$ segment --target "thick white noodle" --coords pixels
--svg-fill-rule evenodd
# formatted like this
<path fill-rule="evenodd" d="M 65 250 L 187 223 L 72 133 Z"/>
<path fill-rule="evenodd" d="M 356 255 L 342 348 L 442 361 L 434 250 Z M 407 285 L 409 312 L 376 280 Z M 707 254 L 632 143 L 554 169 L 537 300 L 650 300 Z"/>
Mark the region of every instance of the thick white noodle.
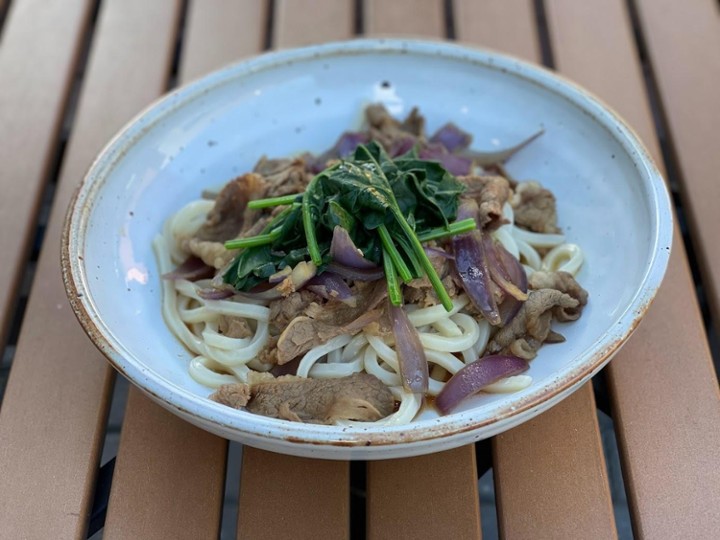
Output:
<path fill-rule="evenodd" d="M 308 372 L 310 377 L 319 379 L 326 378 L 337 378 L 351 375 L 354 373 L 362 371 L 363 367 L 363 362 L 362 358 L 358 358 L 350 363 L 315 363 Z"/>
<path fill-rule="evenodd" d="M 188 368 L 189 373 L 195 381 L 205 386 L 212 388 L 217 388 L 224 384 L 236 383 L 237 379 L 235 376 L 218 372 L 218 366 L 211 360 L 202 356 L 196 356 L 190 362 Z"/>
<path fill-rule="evenodd" d="M 179 240 L 194 235 L 204 222 L 208 213 L 214 205 L 214 201 L 204 200 L 196 200 L 189 203 L 181 209 L 165 222 L 164 233 L 170 252 L 171 259 L 175 264 L 179 264 L 183 262 L 187 256 L 179 247 Z"/>
<path fill-rule="evenodd" d="M 305 354 L 299 364 L 296 375 L 300 377 L 308 377 L 310 370 L 315 363 L 331 351 L 342 347 L 348 344 L 351 340 L 351 336 L 346 334 L 332 338 L 325 343 L 312 349 Z"/>
<path fill-rule="evenodd" d="M 542 260 L 536 249 L 522 239 L 515 238 L 521 257 L 521 261 L 524 260 L 527 266 L 531 267 L 534 270 L 538 270 L 541 268 Z"/>
<path fill-rule="evenodd" d="M 429 325 L 440 320 L 445 319 L 457 313 L 469 303 L 469 298 L 464 294 L 452 299 L 453 307 L 451 311 L 447 312 L 443 306 L 439 304 L 431 307 L 416 309 L 412 311 L 408 310 L 408 317 L 413 326 L 418 327 Z"/>
<path fill-rule="evenodd" d="M 512 233 L 514 227 L 510 225 L 506 225 L 501 227 L 493 233 L 493 237 L 510 253 L 519 260 L 520 254 L 518 245 Z"/>
<path fill-rule="evenodd" d="M 479 336 L 477 341 L 473 345 L 473 346 L 463 351 L 462 350 L 463 359 L 466 364 L 472 363 L 482 356 L 488 343 L 491 329 L 488 320 L 483 319 L 478 322 Z"/>
<path fill-rule="evenodd" d="M 536 248 L 551 248 L 565 242 L 565 236 L 561 234 L 556 234 L 538 233 L 525 230 L 515 226 L 513 229 L 513 236 L 517 239 L 519 239 Z"/>
<path fill-rule="evenodd" d="M 527 375 L 515 375 L 500 380 L 490 385 L 486 386 L 482 389 L 483 392 L 492 393 L 513 393 L 527 388 L 532 382 L 532 377 Z"/>
<path fill-rule="evenodd" d="M 541 269 L 547 271 L 565 271 L 575 276 L 582 266 L 584 259 L 584 255 L 582 250 L 578 245 L 570 243 L 564 243 L 555 247 L 547 253 L 542 262 Z"/>
<path fill-rule="evenodd" d="M 460 352 L 469 348 L 478 340 L 480 333 L 478 323 L 471 316 L 462 313 L 458 313 L 452 316 L 452 320 L 462 328 L 463 332 L 462 336 L 458 337 L 450 337 L 424 332 L 419 332 L 420 341 L 425 348 L 438 351 L 453 352 Z"/>

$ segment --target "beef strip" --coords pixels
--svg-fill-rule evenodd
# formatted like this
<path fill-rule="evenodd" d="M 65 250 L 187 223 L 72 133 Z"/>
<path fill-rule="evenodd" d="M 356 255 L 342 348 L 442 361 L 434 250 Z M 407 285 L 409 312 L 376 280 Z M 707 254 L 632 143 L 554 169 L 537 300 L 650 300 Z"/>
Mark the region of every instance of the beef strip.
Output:
<path fill-rule="evenodd" d="M 280 335 L 277 344 L 277 358 L 279 364 L 283 364 L 338 335 L 347 334 L 354 335 L 361 331 L 363 327 L 380 318 L 383 310 L 377 308 L 380 303 L 387 295 L 387 289 L 384 281 L 380 280 L 365 286 L 356 293 L 357 301 L 356 307 L 352 307 L 340 302 L 329 302 L 321 306 L 312 303 L 306 310 L 306 314 L 294 318 Z"/>
<path fill-rule="evenodd" d="M 258 212 L 247 208 L 247 203 L 251 200 L 262 197 L 266 189 L 266 182 L 259 174 L 248 173 L 229 182 L 217 196 L 214 207 L 208 214 L 205 222 L 193 237 L 179 239 L 182 249 L 200 258 L 207 264 L 217 269 L 223 268 L 234 258 L 237 252 L 233 250 L 226 250 L 223 243 L 240 235 L 244 227 L 254 224 L 257 220 Z"/>
<path fill-rule="evenodd" d="M 247 338 L 252 336 L 253 332 L 246 320 L 240 317 L 226 316 L 221 316 L 218 322 L 218 332 L 226 337 L 235 338 Z"/>
<path fill-rule="evenodd" d="M 466 190 L 461 197 L 475 199 L 479 208 L 478 225 L 481 229 L 493 231 L 501 225 L 507 222 L 503 216 L 503 206 L 508 200 L 511 194 L 509 182 L 503 176 L 483 175 L 458 176 L 458 180 L 466 186 Z"/>
<path fill-rule="evenodd" d="M 538 182 L 523 182 L 518 184 L 511 202 L 513 207 L 515 224 L 531 231 L 542 233 L 558 233 L 556 207 L 556 201 L 552 192 L 544 188 Z"/>
<path fill-rule="evenodd" d="M 269 159 L 262 157 L 255 166 L 254 172 L 260 174 L 267 180 L 268 187 L 264 197 L 276 197 L 303 192 L 311 179 L 311 175 L 308 173 L 305 161 L 301 158 L 291 159 Z"/>
<path fill-rule="evenodd" d="M 487 352 L 491 354 L 501 353 L 508 353 L 529 360 L 535 357 L 538 349 L 550 337 L 553 314 L 559 309 L 566 311 L 578 308 L 579 302 L 568 294 L 554 289 L 538 289 L 531 292 L 519 311 L 509 324 L 499 330 L 487 346 Z M 551 339 L 556 341 L 558 337 L 553 334 Z"/>
<path fill-rule="evenodd" d="M 424 130 L 425 120 L 416 108 L 413 108 L 407 118 L 402 122 L 392 117 L 382 104 L 375 104 L 367 107 L 365 111 L 366 118 L 369 128 L 370 138 L 380 143 L 389 155 L 393 156 L 397 154 L 399 148 L 411 147 L 417 139 L 424 139 Z"/>
<path fill-rule="evenodd" d="M 222 386 L 210 397 L 215 401 L 236 408 L 244 408 L 250 412 L 266 416 L 301 422 L 324 424 L 332 424 L 339 420 L 350 420 L 371 421 L 386 417 L 394 411 L 394 400 L 388 388 L 375 376 L 364 373 L 356 373 L 350 376 L 333 379 L 310 379 L 291 376 L 285 376 L 274 379 L 266 379 L 250 384 L 231 384 Z"/>
<path fill-rule="evenodd" d="M 271 336 L 279 336 L 292 320 L 303 313 L 311 303 L 316 302 L 320 299 L 316 294 L 308 290 L 303 290 L 292 293 L 286 297 L 274 300 L 269 304 L 270 313 L 269 316 L 270 326 L 269 330 Z"/>
<path fill-rule="evenodd" d="M 536 271 L 531 274 L 528 282 L 531 289 L 554 289 L 567 294 L 578 301 L 578 306 L 574 308 L 565 308 L 558 306 L 554 309 L 553 314 L 554 318 L 561 322 L 574 321 L 580 317 L 583 307 L 587 304 L 588 298 L 588 293 L 577 282 L 571 274 L 563 271 L 554 272 Z"/>

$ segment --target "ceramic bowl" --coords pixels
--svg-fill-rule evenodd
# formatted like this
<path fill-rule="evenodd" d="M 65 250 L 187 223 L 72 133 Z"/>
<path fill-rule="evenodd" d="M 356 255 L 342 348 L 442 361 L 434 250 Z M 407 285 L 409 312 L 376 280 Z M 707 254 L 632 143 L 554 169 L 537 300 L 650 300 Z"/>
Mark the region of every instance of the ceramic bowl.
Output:
<path fill-rule="evenodd" d="M 618 115 L 586 91 L 548 71 L 507 56 L 446 43 L 399 40 L 358 40 L 266 54 L 225 68 L 170 93 L 131 121 L 103 150 L 86 175 L 68 212 L 62 251 L 64 279 L 75 312 L 90 337 L 118 371 L 159 404 L 197 426 L 227 438 L 272 451 L 330 459 L 373 459 L 411 456 L 448 449 L 493 436 L 535 416 L 566 397 L 601 369 L 632 333 L 650 305 L 667 267 L 672 235 L 672 214 L 664 182 L 642 143 Z M 211 390 L 191 380 L 186 367 L 191 356 L 167 328 L 161 315 L 161 284 L 150 243 L 168 216 L 209 187 L 215 187 L 251 168 L 262 154 L 277 157 L 329 148 L 343 130 L 360 127 L 363 107 L 372 102 L 383 102 L 392 114 L 401 115 L 418 105 L 427 119 L 429 133 L 449 120 L 474 134 L 473 149 L 492 149 L 517 142 L 542 126 L 546 133 L 508 162 L 509 172 L 518 179 L 536 179 L 557 194 L 559 221 L 569 240 L 582 246 L 587 259 L 577 279 L 589 291 L 590 301 L 580 321 L 562 328 L 567 342 L 542 348 L 530 369 L 532 386 L 513 394 L 478 394 L 448 416 L 427 413 L 405 426 L 356 428 L 303 424 L 259 416 L 225 407 L 206 399 Z"/>

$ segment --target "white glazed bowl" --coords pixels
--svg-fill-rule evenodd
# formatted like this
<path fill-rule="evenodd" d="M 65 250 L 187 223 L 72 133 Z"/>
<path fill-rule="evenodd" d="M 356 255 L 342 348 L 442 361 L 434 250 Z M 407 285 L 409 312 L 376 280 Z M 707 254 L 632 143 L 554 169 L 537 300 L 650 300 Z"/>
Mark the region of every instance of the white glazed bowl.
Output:
<path fill-rule="evenodd" d="M 297 455 L 336 459 L 377 459 L 417 455 L 452 448 L 495 435 L 537 415 L 570 394 L 604 366 L 637 326 L 652 300 L 665 272 L 671 244 L 672 216 L 664 181 L 640 141 L 619 117 L 587 92 L 543 69 L 506 56 L 447 43 L 386 40 L 359 40 L 267 54 L 221 70 L 169 94 L 132 121 L 108 144 L 88 172 L 68 213 L 62 250 L 64 279 L 71 304 L 88 334 L 115 367 L 156 402 L 194 424 L 222 436 L 268 450 Z M 537 179 L 557 194 L 559 220 L 570 241 L 582 245 L 587 259 L 577 279 L 590 293 L 590 302 L 579 322 L 561 328 L 568 341 L 543 348 L 531 365 L 532 386 L 515 394 L 477 396 L 465 402 L 459 411 L 444 417 L 428 414 L 409 425 L 396 427 L 350 428 L 293 423 L 234 410 L 206 399 L 210 391 L 189 377 L 186 366 L 191 356 L 168 330 L 161 315 L 161 286 L 150 243 L 166 218 L 209 186 L 218 186 L 252 167 L 261 154 L 277 157 L 329 148 L 343 130 L 359 127 L 364 106 L 378 100 L 399 116 L 418 105 L 427 119 L 430 132 L 449 120 L 474 134 L 475 149 L 490 149 L 513 143 L 544 126 L 545 134 L 511 160 L 507 168 L 518 179 Z"/>

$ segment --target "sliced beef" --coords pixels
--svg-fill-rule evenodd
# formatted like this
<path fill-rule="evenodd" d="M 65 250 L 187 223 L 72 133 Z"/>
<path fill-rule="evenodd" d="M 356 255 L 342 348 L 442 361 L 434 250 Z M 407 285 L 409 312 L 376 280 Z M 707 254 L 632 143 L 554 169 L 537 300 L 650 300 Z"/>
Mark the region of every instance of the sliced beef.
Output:
<path fill-rule="evenodd" d="M 235 338 L 247 338 L 252 336 L 253 332 L 246 320 L 240 317 L 226 316 L 221 316 L 218 323 L 218 332 L 226 337 Z"/>
<path fill-rule="evenodd" d="M 382 104 L 375 104 L 367 107 L 365 113 L 371 139 L 379 142 L 390 156 L 396 156 L 410 150 L 418 139 L 424 139 L 424 130 L 425 120 L 416 108 L 413 108 L 407 118 L 402 123 L 394 118 L 385 108 Z"/>
<path fill-rule="evenodd" d="M 556 200 L 552 192 L 544 188 L 538 182 L 522 182 L 517 185 L 511 204 L 513 206 L 515 223 L 519 226 L 538 233 L 555 233 L 559 232 L 557 225 Z"/>
<path fill-rule="evenodd" d="M 553 316 L 558 310 L 569 311 L 577 308 L 579 304 L 578 300 L 563 292 L 553 289 L 538 289 L 531 292 L 519 311 L 509 324 L 498 331 L 487 346 L 487 352 L 491 354 L 501 353 L 508 353 L 529 360 L 535 357 L 538 349 L 551 335 L 551 325 Z M 557 342 L 557 336 L 553 333 L 552 339 Z"/>
<path fill-rule="evenodd" d="M 183 250 L 199 258 L 206 264 L 216 269 L 224 268 L 237 254 L 237 250 L 227 250 L 222 242 L 210 241 L 204 241 L 194 237 L 181 240 L 181 246 Z"/>
<path fill-rule="evenodd" d="M 304 313 L 310 304 L 319 300 L 318 296 L 310 291 L 306 290 L 297 291 L 292 293 L 286 297 L 272 301 L 269 305 L 270 312 L 269 316 L 270 324 L 270 334 L 273 336 L 278 336 L 294 318 Z"/>
<path fill-rule="evenodd" d="M 561 322 L 573 321 L 578 319 L 581 315 L 582 309 L 588 302 L 588 292 L 580 286 L 571 274 L 563 271 L 554 272 L 536 271 L 531 274 L 529 278 L 529 286 L 533 289 L 554 289 L 567 294 L 578 301 L 578 306 L 574 308 L 564 308 L 559 306 L 555 308 L 553 314 L 556 319 Z"/>
<path fill-rule="evenodd" d="M 311 304 L 306 311 L 306 315 L 295 317 L 280 335 L 277 344 L 277 358 L 279 364 L 283 364 L 338 335 L 347 334 L 354 335 L 361 331 L 363 327 L 380 318 L 382 314 L 382 309 L 378 309 L 379 304 L 386 297 L 387 289 L 384 281 L 376 281 L 364 287 L 356 293 L 357 303 L 354 307 L 338 302 L 329 302 L 321 306 L 317 304 Z"/>
<path fill-rule="evenodd" d="M 290 376 L 285 376 L 272 380 L 266 380 L 252 384 L 233 384 L 221 386 L 210 398 L 216 401 L 237 408 L 245 407 L 246 411 L 266 416 L 301 422 L 324 424 L 332 424 L 339 420 L 350 420 L 371 421 L 386 417 L 393 412 L 394 400 L 390 391 L 378 378 L 365 373 L 356 373 L 350 376 L 334 379 L 309 379 Z"/>
<path fill-rule="evenodd" d="M 307 171 L 306 162 L 302 158 L 290 159 L 267 159 L 263 156 L 255 166 L 254 172 L 263 176 L 267 182 L 268 187 L 264 197 L 276 197 L 303 192 L 311 179 L 311 174 Z"/>
<path fill-rule="evenodd" d="M 485 230 L 494 230 L 506 222 L 503 216 L 503 207 L 510 197 L 510 185 L 505 177 L 491 175 L 470 175 L 457 177 L 466 186 L 466 190 L 461 197 L 472 198 L 477 202 L 479 209 L 478 226 Z"/>
<path fill-rule="evenodd" d="M 249 173 L 228 182 L 219 194 L 212 209 L 208 214 L 206 221 L 194 237 L 202 241 L 224 242 L 237 237 L 246 222 L 253 223 L 256 211 L 247 209 L 247 204 L 250 200 L 262 198 L 267 186 L 265 180 L 259 174 Z"/>

